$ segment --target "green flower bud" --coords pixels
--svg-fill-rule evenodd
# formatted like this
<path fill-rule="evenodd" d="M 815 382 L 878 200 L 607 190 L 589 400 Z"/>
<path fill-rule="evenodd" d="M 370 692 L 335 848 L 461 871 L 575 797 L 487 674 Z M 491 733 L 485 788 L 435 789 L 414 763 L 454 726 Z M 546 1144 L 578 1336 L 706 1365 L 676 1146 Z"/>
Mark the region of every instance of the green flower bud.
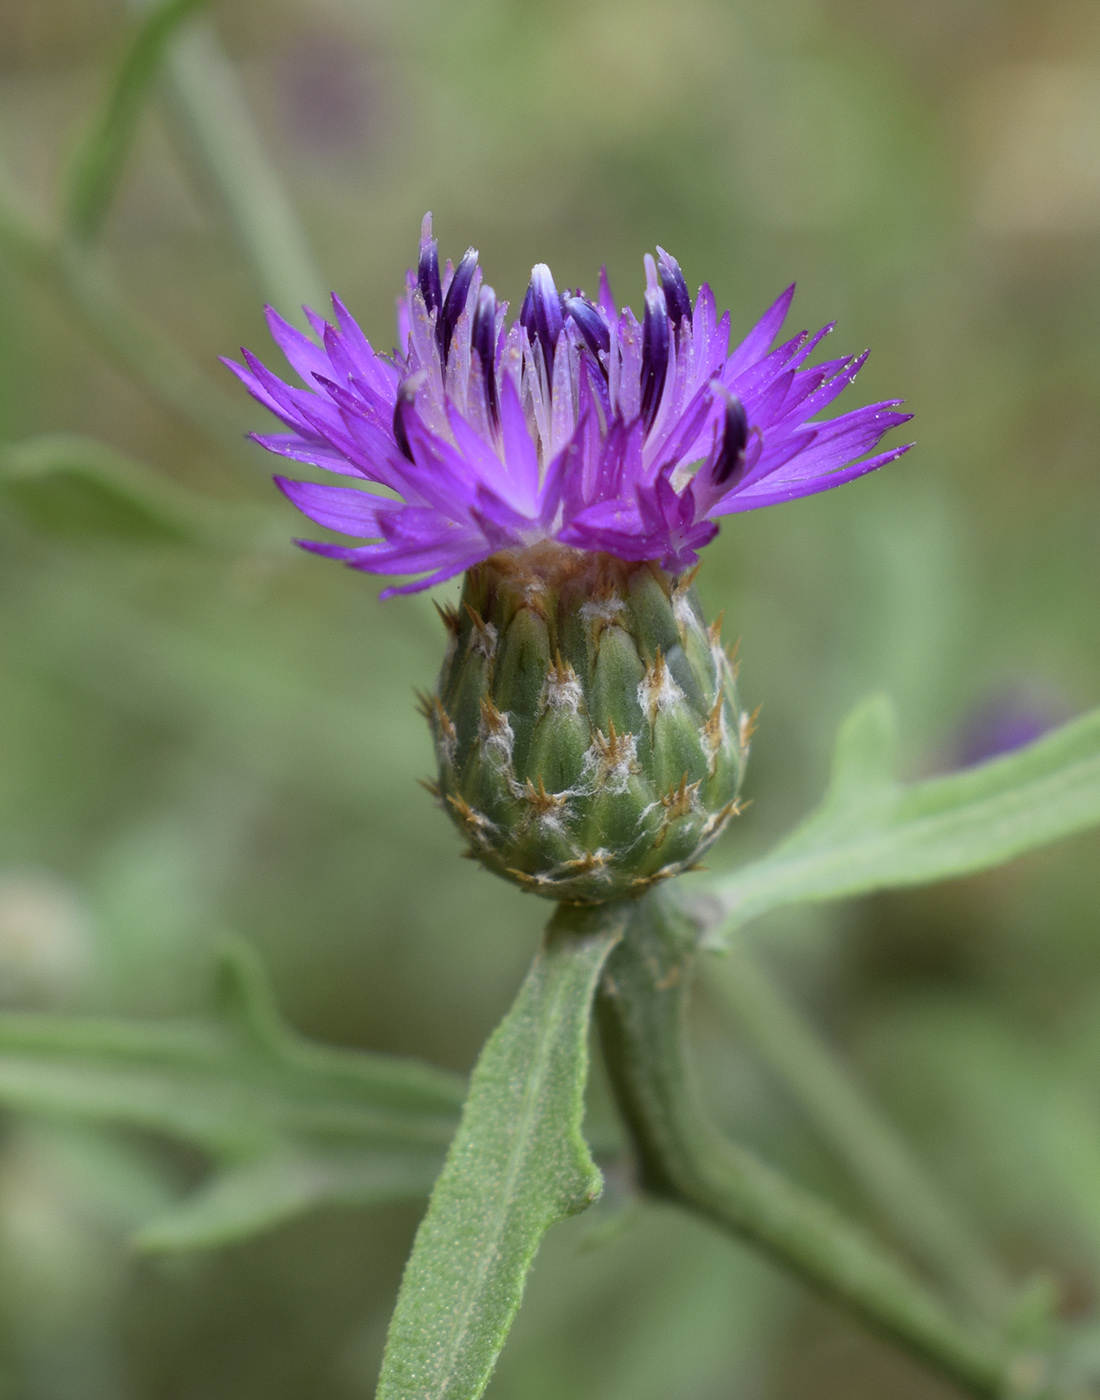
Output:
<path fill-rule="evenodd" d="M 469 843 L 469 854 L 497 873 L 558 902 L 591 903 L 639 895 L 656 882 L 691 868 L 735 813 L 751 723 L 738 705 L 732 661 L 718 641 L 719 625 L 706 626 L 692 582 L 694 574 L 674 579 L 650 562 L 636 563 L 546 543 L 522 553 L 501 553 L 468 571 L 460 608 L 443 613 L 451 639 L 435 695 L 424 701 L 439 761 L 438 796 Z"/>

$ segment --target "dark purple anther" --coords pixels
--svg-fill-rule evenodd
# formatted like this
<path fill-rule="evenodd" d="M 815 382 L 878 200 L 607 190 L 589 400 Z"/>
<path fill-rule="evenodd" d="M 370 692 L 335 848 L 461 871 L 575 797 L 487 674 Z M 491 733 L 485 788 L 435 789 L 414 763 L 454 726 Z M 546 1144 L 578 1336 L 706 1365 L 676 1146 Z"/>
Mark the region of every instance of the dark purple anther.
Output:
<path fill-rule="evenodd" d="M 722 425 L 722 441 L 711 475 L 715 486 L 733 486 L 738 483 L 745 470 L 745 455 L 749 434 L 749 425 L 744 407 L 740 399 L 717 381 L 710 381 L 717 401 L 724 401 L 725 407 L 724 421 Z"/>
<path fill-rule="evenodd" d="M 437 242 L 431 235 L 431 213 L 425 215 L 422 226 L 418 266 L 418 285 L 428 312 L 437 311 L 442 303 L 441 283 L 440 279 Z"/>
<path fill-rule="evenodd" d="M 472 346 L 480 361 L 484 380 L 486 404 L 490 419 L 495 425 L 498 421 L 498 410 L 495 360 L 496 356 L 496 326 L 497 304 L 494 290 L 488 286 L 482 286 L 479 292 L 472 329 Z"/>
<path fill-rule="evenodd" d="M 412 411 L 417 391 L 423 381 L 423 374 L 419 373 L 409 377 L 399 385 L 393 416 L 393 431 L 396 442 L 403 456 L 411 462 L 415 460 L 410 446 L 404 419 L 406 413 Z"/>
<path fill-rule="evenodd" d="M 471 247 L 466 252 L 454 272 L 444 300 L 437 327 L 442 356 L 445 364 L 457 321 L 465 308 L 469 290 L 478 262 L 478 250 Z"/>
<path fill-rule="evenodd" d="M 564 311 L 576 324 L 593 355 L 598 361 L 600 352 L 608 353 L 610 346 L 610 334 L 609 329 L 598 309 L 580 295 L 566 298 L 564 302 Z"/>
<path fill-rule="evenodd" d="M 530 283 L 524 302 L 520 318 L 532 342 L 537 340 L 542 347 L 548 375 L 552 374 L 556 344 L 563 326 L 562 304 L 549 268 L 546 264 L 537 264 L 532 270 Z"/>
<path fill-rule="evenodd" d="M 665 296 L 657 280 L 656 268 L 652 258 L 646 254 L 647 289 L 645 295 L 641 375 L 641 410 L 647 429 L 652 426 L 659 406 L 667 374 L 670 349 L 670 325 Z"/>
<path fill-rule="evenodd" d="M 658 269 L 660 284 L 665 296 L 669 316 L 677 330 L 683 320 L 692 325 L 692 308 L 687 286 L 680 267 L 676 259 L 658 245 Z"/>

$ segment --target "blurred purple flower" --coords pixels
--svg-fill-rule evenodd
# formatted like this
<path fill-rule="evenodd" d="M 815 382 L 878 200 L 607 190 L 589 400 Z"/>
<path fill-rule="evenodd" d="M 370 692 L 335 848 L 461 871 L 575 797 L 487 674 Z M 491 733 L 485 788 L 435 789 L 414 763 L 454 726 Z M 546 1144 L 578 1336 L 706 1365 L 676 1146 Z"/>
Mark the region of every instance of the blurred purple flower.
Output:
<path fill-rule="evenodd" d="M 367 135 L 375 114 L 370 67 L 365 54 L 346 36 L 322 32 L 298 34 L 281 63 L 276 88 L 282 104 L 284 119 L 292 141 L 313 156 L 342 155 L 357 148 Z"/>
<path fill-rule="evenodd" d="M 729 313 L 718 319 L 712 292 L 704 283 L 692 305 L 679 264 L 663 250 L 645 258 L 646 288 L 641 323 L 629 308 L 617 310 L 603 271 L 597 299 L 558 290 L 545 263 L 535 266 L 518 319 L 506 327 L 506 307 L 482 281 L 476 249 L 441 271 L 429 214 L 423 221 L 419 257 L 398 307 L 399 350 L 389 357 L 378 354 L 336 296 L 334 325 L 307 310 L 315 341 L 267 310 L 271 333 L 306 388 L 289 386 L 245 350 L 246 367 L 226 361 L 254 397 L 287 425 L 290 433 L 255 436 L 271 452 L 383 488 L 383 492 L 274 478 L 287 497 L 314 522 L 370 543 L 348 546 L 301 540 L 302 547 L 373 573 L 420 576 L 382 595 L 425 589 L 502 550 L 521 549 L 542 539 L 682 571 L 718 531 L 715 518 L 821 492 L 875 469 L 908 450 L 902 446 L 868 457 L 886 431 L 909 420 L 891 399 L 824 421 L 811 421 L 853 381 L 867 353 L 803 367 L 831 326 L 812 335 L 802 332 L 773 349 L 795 290 L 788 287 L 736 349 L 729 353 Z"/>
<path fill-rule="evenodd" d="M 961 723 L 954 744 L 952 768 L 966 768 L 1014 751 L 1033 742 L 1070 717 L 1070 708 L 1063 697 L 1036 687 L 1016 686 L 992 695 L 973 708 Z"/>

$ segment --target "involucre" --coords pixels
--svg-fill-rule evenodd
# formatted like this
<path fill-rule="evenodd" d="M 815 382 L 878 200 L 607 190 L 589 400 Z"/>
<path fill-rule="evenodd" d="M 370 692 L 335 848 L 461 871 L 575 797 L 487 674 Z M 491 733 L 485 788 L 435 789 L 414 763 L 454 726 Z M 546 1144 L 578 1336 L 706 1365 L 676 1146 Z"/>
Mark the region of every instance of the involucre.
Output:
<path fill-rule="evenodd" d="M 460 607 L 444 614 L 451 639 L 436 693 L 423 703 L 435 737 L 439 767 L 438 794 L 478 860 L 521 886 L 556 900 L 587 903 L 631 896 L 693 865 L 734 815 L 751 722 L 738 706 L 733 665 L 719 639 L 719 625 L 706 626 L 689 574 L 675 579 L 654 564 L 573 550 L 549 543 L 524 552 L 498 554 L 468 572 Z"/>

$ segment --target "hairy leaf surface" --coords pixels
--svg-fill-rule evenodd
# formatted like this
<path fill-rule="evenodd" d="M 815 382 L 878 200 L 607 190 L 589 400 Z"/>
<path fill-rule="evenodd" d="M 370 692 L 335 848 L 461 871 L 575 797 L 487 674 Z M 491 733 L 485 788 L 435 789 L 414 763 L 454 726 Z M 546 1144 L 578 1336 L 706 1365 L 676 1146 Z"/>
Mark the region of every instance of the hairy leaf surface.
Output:
<path fill-rule="evenodd" d="M 598 1196 L 603 1182 L 581 1134 L 590 1008 L 599 972 L 622 930 L 622 913 L 562 911 L 552 920 L 545 941 L 509 1013 L 486 1044 L 474 1072 L 464 1114 L 407 1265 L 383 1361 L 377 1400 L 473 1400 L 483 1392 L 520 1302 L 525 1279 L 541 1239 L 551 1225 L 588 1207 Z"/>

